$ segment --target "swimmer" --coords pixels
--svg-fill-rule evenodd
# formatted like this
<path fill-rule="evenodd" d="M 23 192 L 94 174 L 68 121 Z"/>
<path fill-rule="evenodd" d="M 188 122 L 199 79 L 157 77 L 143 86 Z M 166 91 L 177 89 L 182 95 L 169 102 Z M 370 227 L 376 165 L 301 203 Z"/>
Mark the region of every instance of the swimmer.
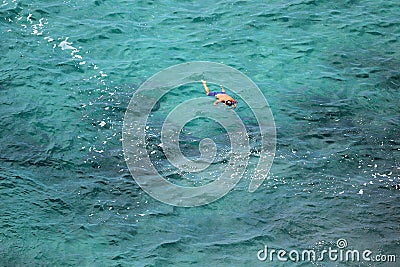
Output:
<path fill-rule="evenodd" d="M 214 96 L 218 99 L 214 102 L 214 105 L 218 105 L 218 103 L 223 103 L 230 107 L 235 108 L 236 108 L 237 101 L 233 98 L 227 94 L 226 94 L 225 90 L 221 84 L 221 92 L 210 92 L 205 80 L 201 80 L 202 83 L 207 96 Z"/>

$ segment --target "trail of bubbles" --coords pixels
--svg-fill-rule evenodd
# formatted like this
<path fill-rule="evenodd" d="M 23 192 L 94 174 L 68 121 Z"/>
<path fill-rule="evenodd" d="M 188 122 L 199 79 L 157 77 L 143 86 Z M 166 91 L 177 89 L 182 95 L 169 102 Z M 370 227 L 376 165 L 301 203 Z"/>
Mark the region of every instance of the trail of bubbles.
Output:
<path fill-rule="evenodd" d="M 83 70 L 85 74 L 82 78 L 83 82 L 79 89 L 79 94 L 88 96 L 90 100 L 81 102 L 82 120 L 90 125 L 93 131 L 104 131 L 103 135 L 99 134 L 91 138 L 85 137 L 83 133 L 79 133 L 77 137 L 80 141 L 81 145 L 81 151 L 85 151 L 89 154 L 88 158 L 84 160 L 84 163 L 89 163 L 93 165 L 100 166 L 97 162 L 98 155 L 106 151 L 106 144 L 112 140 L 120 139 L 120 131 L 114 128 L 116 124 L 122 125 L 122 115 L 117 121 L 110 115 L 115 109 L 112 104 L 120 103 L 117 96 L 118 87 L 114 86 L 107 73 L 92 60 L 85 56 L 89 52 L 81 46 L 76 45 L 74 40 L 68 36 L 58 36 L 52 33 L 50 28 L 51 22 L 49 19 L 35 12 L 33 6 L 28 9 L 23 9 L 16 0 L 9 1 L 3 0 L 1 7 L 17 10 L 19 12 L 9 12 L 9 16 L 3 18 L 11 26 L 6 30 L 5 34 L 12 34 L 13 32 L 24 35 L 32 35 L 38 38 L 37 44 L 49 46 L 55 52 L 62 56 L 67 54 L 77 70 Z M 102 106 L 102 113 L 103 118 L 98 118 L 97 106 Z"/>

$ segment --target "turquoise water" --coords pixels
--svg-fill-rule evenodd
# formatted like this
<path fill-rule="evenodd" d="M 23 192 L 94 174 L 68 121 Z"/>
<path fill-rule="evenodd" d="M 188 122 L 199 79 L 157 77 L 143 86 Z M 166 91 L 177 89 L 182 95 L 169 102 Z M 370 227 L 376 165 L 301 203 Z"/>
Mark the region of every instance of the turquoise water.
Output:
<path fill-rule="evenodd" d="M 368 249 L 377 254 L 395 254 L 400 262 L 400 190 L 400 141 L 399 137 L 400 111 L 400 5 L 398 1 L 154 1 L 35 1 L 3 0 L 0 4 L 1 31 L 0 84 L 1 113 L 0 144 L 0 266 L 287 266 L 292 264 L 260 262 L 256 253 L 266 245 L 271 248 L 320 250 L 335 245 L 338 239 L 345 238 L 351 249 Z M 209 61 L 222 63 L 240 70 L 257 84 L 269 102 L 277 129 L 277 151 L 269 177 L 257 191 L 249 194 L 245 180 L 222 199 L 204 206 L 192 208 L 177 208 L 159 202 L 140 189 L 129 173 L 122 154 L 121 136 L 124 113 L 135 90 L 148 78 L 157 72 L 176 64 L 191 61 Z M 186 155 L 198 155 L 196 140 L 209 136 L 217 138 L 222 159 L 215 163 L 206 181 L 213 179 L 212 173 L 224 168 L 223 152 L 229 149 L 229 142 L 216 128 L 198 127 L 195 121 L 187 127 L 197 138 L 182 135 Z M 317 266 L 396 266 L 368 262 L 342 263 L 325 261 L 312 263 Z M 177 94 L 165 99 L 166 106 L 172 107 L 190 96 Z M 178 182 L 197 184 L 202 180 L 181 180 L 180 174 L 166 171 Z M 257 137 L 254 138 L 251 160 L 257 159 Z M 238 105 L 237 113 L 245 117 L 250 108 Z M 193 97 L 203 96 L 202 88 L 191 87 Z M 147 143 L 149 147 L 157 147 L 159 141 L 157 135 Z M 153 159 L 162 170 L 164 158 L 155 155 Z M 296 265 L 310 266 L 303 262 Z"/>

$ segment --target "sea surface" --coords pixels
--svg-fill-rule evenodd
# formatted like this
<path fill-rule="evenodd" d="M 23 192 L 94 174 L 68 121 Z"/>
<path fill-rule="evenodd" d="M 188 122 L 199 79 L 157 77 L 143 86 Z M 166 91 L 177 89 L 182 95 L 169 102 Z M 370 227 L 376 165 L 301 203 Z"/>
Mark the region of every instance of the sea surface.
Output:
<path fill-rule="evenodd" d="M 50 0 L 0 0 L 0 266 L 400 266 L 400 2 L 395 0 L 341 0 L 202 1 Z M 156 200 L 142 190 L 131 176 L 124 159 L 121 139 L 124 114 L 131 98 L 140 85 L 157 72 L 174 65 L 193 61 L 220 62 L 244 73 L 261 89 L 274 116 L 277 135 L 275 159 L 267 179 L 254 193 L 248 192 L 248 180 L 244 179 L 224 197 L 210 204 L 188 208 L 170 206 Z M 372 255 L 397 255 L 396 263 L 366 261 L 346 262 L 338 260 L 283 262 L 277 259 L 260 261 L 256 255 L 264 248 L 289 251 L 338 249 L 338 240 L 347 242 L 345 249 L 372 251 Z M 187 126 L 190 136 L 182 134 L 183 154 L 190 156 L 199 155 L 198 140 L 208 137 L 216 139 L 220 158 L 229 150 L 229 140 L 220 134 L 221 128 L 203 126 L 207 119 Z M 212 181 L 226 166 L 223 158 L 214 162 L 209 176 L 184 176 L 170 168 L 164 172 L 177 184 L 194 185 Z M 158 113 L 163 113 L 163 106 L 174 107 L 184 99 L 204 96 L 200 82 L 164 98 Z M 158 149 L 152 159 L 160 170 L 165 166 L 159 137 L 156 132 L 147 142 L 148 149 Z M 235 112 L 245 116 L 251 109 L 240 102 Z M 257 160 L 257 137 L 250 154 L 251 160 Z M 152 125 L 163 125 L 156 118 Z"/>

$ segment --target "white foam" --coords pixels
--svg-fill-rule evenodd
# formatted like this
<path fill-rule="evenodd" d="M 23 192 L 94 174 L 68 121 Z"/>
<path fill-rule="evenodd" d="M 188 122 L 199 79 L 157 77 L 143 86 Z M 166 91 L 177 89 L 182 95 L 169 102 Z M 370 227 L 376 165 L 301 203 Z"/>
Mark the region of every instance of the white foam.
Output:
<path fill-rule="evenodd" d="M 72 46 L 71 47 L 72 42 L 68 42 L 69 37 L 66 37 L 64 41 L 61 41 L 59 45 L 57 46 L 59 47 L 63 50 L 74 50 L 78 52 L 78 49 Z"/>
<path fill-rule="evenodd" d="M 32 14 L 29 14 L 26 20 L 30 23 L 32 24 L 32 20 L 31 17 L 32 19 Z"/>
<path fill-rule="evenodd" d="M 42 39 L 47 40 L 47 42 L 51 42 L 55 40 L 49 36 L 47 36 Z"/>

